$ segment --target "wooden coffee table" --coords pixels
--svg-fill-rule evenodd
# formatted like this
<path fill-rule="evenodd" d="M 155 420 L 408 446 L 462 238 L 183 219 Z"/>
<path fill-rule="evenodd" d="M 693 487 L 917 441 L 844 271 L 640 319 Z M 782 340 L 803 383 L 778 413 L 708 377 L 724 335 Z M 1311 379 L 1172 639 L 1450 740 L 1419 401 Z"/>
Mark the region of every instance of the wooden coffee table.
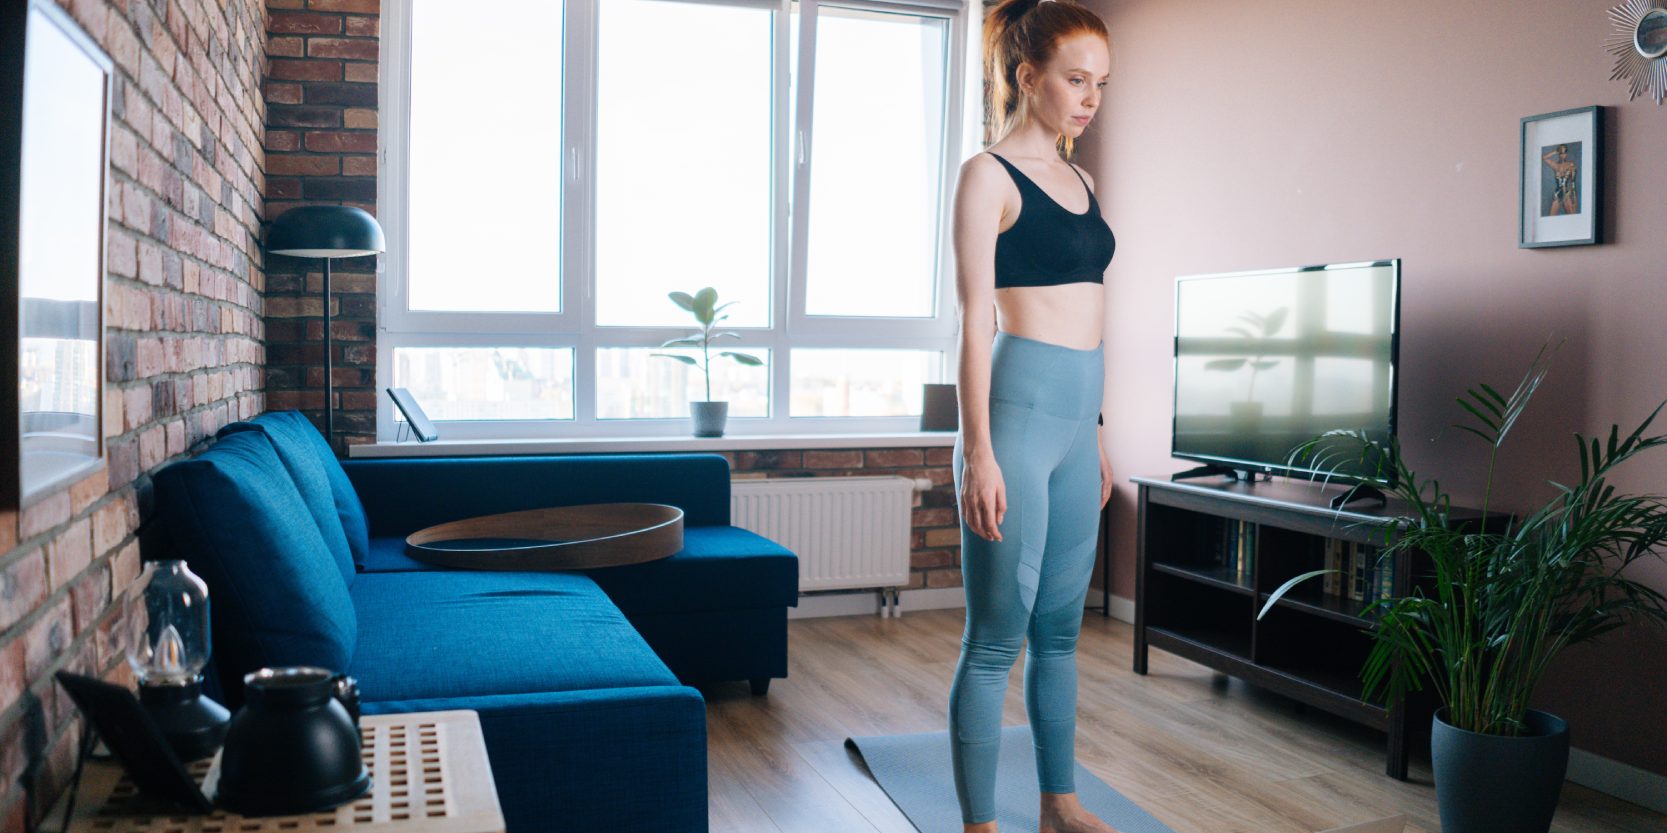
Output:
<path fill-rule="evenodd" d="M 347 829 L 376 833 L 503 833 L 505 827 L 476 711 L 465 710 L 367 716 L 361 719 L 362 755 L 373 781 L 370 791 L 358 799 L 328 811 L 292 816 L 245 817 L 219 810 L 207 815 L 189 815 L 173 805 L 160 805 L 140 795 L 115 761 L 87 761 L 67 833 L 309 833 Z M 218 756 L 194 763 L 187 767 L 198 783 L 211 789 L 218 772 Z M 61 805 L 47 817 L 52 824 L 63 817 Z"/>
<path fill-rule="evenodd" d="M 414 559 L 444 567 L 469 570 L 546 571 L 578 570 L 640 563 L 664 558 L 682 550 L 684 511 L 676 506 L 650 503 L 600 503 L 526 510 L 446 522 L 414 532 L 406 538 L 406 553 Z"/>

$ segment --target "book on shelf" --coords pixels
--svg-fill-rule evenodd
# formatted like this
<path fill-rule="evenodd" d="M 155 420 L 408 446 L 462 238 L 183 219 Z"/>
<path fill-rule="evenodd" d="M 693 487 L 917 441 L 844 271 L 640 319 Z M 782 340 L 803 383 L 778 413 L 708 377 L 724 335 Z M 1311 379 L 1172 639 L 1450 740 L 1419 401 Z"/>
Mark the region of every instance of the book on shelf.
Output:
<path fill-rule="evenodd" d="M 1395 595 L 1394 584 L 1394 557 L 1382 558 L 1379 567 L 1379 580 L 1377 598 L 1382 599 L 1391 598 Z"/>
<path fill-rule="evenodd" d="M 1237 521 L 1230 519 L 1222 519 L 1221 533 L 1212 553 L 1211 566 L 1231 568 L 1233 560 L 1236 537 L 1235 528 Z"/>
<path fill-rule="evenodd" d="M 1367 582 L 1367 559 L 1360 545 L 1350 542 L 1350 586 L 1349 599 L 1359 602 L 1363 599 Z"/>
<path fill-rule="evenodd" d="M 1342 551 L 1344 542 L 1339 539 L 1329 538 L 1324 540 L 1324 560 L 1323 569 L 1330 571 L 1340 571 L 1342 567 Z M 1334 572 L 1326 572 L 1323 578 L 1323 592 L 1328 596 L 1335 596 L 1340 594 L 1341 582 L 1338 573 Z"/>
<path fill-rule="evenodd" d="M 1225 557 L 1217 562 L 1222 567 L 1239 583 L 1249 583 L 1254 569 L 1256 545 L 1256 528 L 1254 524 L 1239 520 L 1226 520 L 1223 525 L 1223 542 L 1222 547 Z"/>
<path fill-rule="evenodd" d="M 1252 575 L 1254 560 L 1254 546 L 1255 540 L 1254 525 L 1246 522 L 1239 522 L 1239 536 L 1237 549 L 1238 557 L 1235 564 L 1235 576 L 1242 583 L 1247 583 Z"/>
<path fill-rule="evenodd" d="M 1344 589 L 1339 594 L 1351 600 L 1369 604 L 1394 595 L 1394 562 L 1392 558 L 1384 558 L 1380 549 L 1375 546 L 1350 542 L 1338 542 L 1342 551 L 1339 557 Z"/>

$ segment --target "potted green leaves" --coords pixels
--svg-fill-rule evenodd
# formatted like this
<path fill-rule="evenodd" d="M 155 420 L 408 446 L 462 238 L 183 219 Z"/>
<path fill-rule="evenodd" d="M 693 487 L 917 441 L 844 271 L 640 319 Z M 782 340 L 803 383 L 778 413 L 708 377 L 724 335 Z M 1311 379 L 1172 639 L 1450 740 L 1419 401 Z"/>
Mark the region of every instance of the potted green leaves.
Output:
<path fill-rule="evenodd" d="M 712 341 L 725 337 L 739 338 L 739 334 L 731 331 L 713 332 L 714 323 L 729 318 L 727 313 L 720 315 L 721 310 L 737 302 L 732 301 L 715 307 L 718 295 L 714 288 L 706 286 L 693 295 L 677 291 L 669 293 L 668 297 L 681 308 L 692 313 L 701 327 L 699 332 L 666 341 L 659 347 L 700 347 L 701 360 L 681 354 L 655 353 L 651 355 L 670 358 L 701 369 L 704 375 L 706 400 L 690 402 L 694 437 L 718 437 L 723 435 L 727 414 L 728 401 L 711 401 L 710 354 Z M 747 366 L 759 366 L 763 364 L 761 360 L 749 354 L 725 350 L 718 353 Z"/>
<path fill-rule="evenodd" d="M 1549 344 L 1509 398 L 1484 384 L 1458 400 L 1468 418 L 1458 428 L 1483 440 L 1490 448 L 1481 523 L 1462 523 L 1450 517 L 1450 499 L 1436 480 L 1421 480 L 1405 467 L 1396 442 L 1383 446 L 1354 431 L 1330 432 L 1299 447 L 1291 457 L 1321 463 L 1313 467 L 1327 472 L 1325 460 L 1359 449 L 1362 461 L 1376 459 L 1392 493 L 1410 508 L 1405 524 L 1385 530 L 1383 558 L 1404 550 L 1428 559 L 1429 572 L 1408 596 L 1382 599 L 1366 609 L 1373 644 L 1362 671 L 1366 698 L 1382 690 L 1392 702 L 1429 682 L 1440 705 L 1432 726 L 1432 758 L 1443 833 L 1497 832 L 1544 833 L 1549 829 L 1566 769 L 1569 745 L 1566 723 L 1528 705 L 1553 658 L 1566 646 L 1592 639 L 1638 617 L 1667 625 L 1667 597 L 1622 575 L 1625 568 L 1667 544 L 1667 504 L 1661 496 L 1621 494 L 1608 478 L 1625 461 L 1667 443 L 1667 434 L 1645 435 L 1666 401 L 1627 436 L 1612 425 L 1606 440 L 1576 435 L 1581 479 L 1570 486 L 1554 482 L 1555 497 L 1519 517 L 1488 517 L 1495 466 L 1504 440 L 1547 374 Z M 1293 586 L 1329 571 L 1300 574 L 1275 590 L 1260 613 L 1264 615 Z"/>

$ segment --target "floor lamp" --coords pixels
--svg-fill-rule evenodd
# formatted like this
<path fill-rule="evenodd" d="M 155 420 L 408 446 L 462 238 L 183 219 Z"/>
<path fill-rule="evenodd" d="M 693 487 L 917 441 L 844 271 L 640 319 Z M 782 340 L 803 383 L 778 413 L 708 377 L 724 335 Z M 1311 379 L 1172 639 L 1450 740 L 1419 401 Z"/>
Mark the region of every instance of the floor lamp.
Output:
<path fill-rule="evenodd" d="M 310 205 L 289 209 L 273 222 L 267 233 L 266 252 L 295 257 L 324 259 L 323 286 L 323 319 L 325 355 L 325 438 L 334 449 L 333 430 L 334 402 L 333 379 L 333 352 L 331 318 L 331 259 L 341 257 L 359 257 L 385 251 L 384 235 L 376 219 L 362 209 L 348 206 Z"/>

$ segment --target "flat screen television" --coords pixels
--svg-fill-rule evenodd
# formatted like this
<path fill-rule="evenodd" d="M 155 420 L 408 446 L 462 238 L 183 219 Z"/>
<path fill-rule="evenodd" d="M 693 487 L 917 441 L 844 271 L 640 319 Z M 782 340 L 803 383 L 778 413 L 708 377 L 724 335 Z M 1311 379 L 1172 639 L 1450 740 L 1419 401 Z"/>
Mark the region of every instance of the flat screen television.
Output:
<path fill-rule="evenodd" d="M 1343 483 L 1383 484 L 1375 457 L 1360 463 L 1359 453 L 1294 460 L 1291 452 L 1305 442 L 1332 430 L 1357 430 L 1380 442 L 1387 442 L 1396 432 L 1400 260 L 1395 259 L 1180 277 L 1176 282 L 1172 454 L 1207 465 L 1188 474 L 1217 472 L 1245 477 L 1261 473 L 1314 478 L 1329 476 Z"/>

